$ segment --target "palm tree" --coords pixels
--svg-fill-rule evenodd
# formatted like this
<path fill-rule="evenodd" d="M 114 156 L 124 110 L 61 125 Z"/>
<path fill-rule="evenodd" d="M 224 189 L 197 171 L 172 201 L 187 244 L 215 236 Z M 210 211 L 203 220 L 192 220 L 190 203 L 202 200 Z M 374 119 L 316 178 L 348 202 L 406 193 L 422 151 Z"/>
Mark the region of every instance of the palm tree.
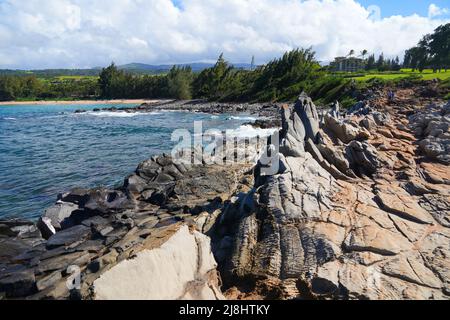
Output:
<path fill-rule="evenodd" d="M 361 53 L 362 58 L 364 59 L 368 52 L 365 48 Z"/>
<path fill-rule="evenodd" d="M 348 57 L 350 57 L 354 55 L 355 53 L 355 52 L 352 48 L 347 56 Z"/>

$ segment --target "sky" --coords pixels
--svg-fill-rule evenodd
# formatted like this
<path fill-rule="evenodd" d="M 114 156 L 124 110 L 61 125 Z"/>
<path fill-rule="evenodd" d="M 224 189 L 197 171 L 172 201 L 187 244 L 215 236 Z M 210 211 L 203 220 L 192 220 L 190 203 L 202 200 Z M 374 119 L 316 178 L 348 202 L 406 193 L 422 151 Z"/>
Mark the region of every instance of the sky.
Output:
<path fill-rule="evenodd" d="M 331 61 L 335 56 L 345 55 L 352 49 L 359 53 L 364 49 L 376 54 L 383 52 L 388 57 L 403 56 L 405 50 L 415 45 L 423 36 L 442 24 L 450 22 L 450 0 L 239 0 L 41 0 L 0 0 L 0 68 L 21 69 L 65 68 L 87 68 L 107 65 L 112 61 L 121 64 L 136 62 L 152 64 L 165 64 L 195 62 L 213 62 L 222 51 L 226 59 L 232 62 L 249 62 L 254 54 L 256 63 L 261 64 L 280 56 L 286 51 L 299 47 L 312 47 L 320 61 Z"/>

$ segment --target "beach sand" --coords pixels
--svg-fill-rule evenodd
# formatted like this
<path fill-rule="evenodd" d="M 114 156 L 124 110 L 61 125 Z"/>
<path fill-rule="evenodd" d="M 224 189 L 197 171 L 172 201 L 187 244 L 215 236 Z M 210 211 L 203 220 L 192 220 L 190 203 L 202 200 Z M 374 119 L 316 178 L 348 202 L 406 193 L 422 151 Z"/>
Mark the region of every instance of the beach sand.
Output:
<path fill-rule="evenodd" d="M 98 104 L 135 104 L 152 103 L 156 103 L 162 100 L 153 100 L 131 99 L 122 99 L 120 100 L 87 100 L 65 101 L 4 101 L 0 101 L 0 105 L 77 105 Z"/>

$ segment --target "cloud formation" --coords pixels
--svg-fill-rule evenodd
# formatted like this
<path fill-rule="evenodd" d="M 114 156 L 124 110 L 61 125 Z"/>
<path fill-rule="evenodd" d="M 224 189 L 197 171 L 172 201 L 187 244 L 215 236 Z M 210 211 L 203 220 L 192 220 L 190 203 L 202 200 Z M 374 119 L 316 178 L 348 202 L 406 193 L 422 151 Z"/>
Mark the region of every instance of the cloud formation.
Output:
<path fill-rule="evenodd" d="M 434 4 L 430 4 L 428 11 L 428 16 L 431 18 L 444 15 L 449 14 L 450 12 L 448 8 L 441 8 Z"/>
<path fill-rule="evenodd" d="M 444 11 L 436 6 L 430 6 L 428 18 L 417 15 L 405 16 L 395 16 L 379 19 L 373 10 L 365 8 L 354 0 L 178 0 L 176 5 L 170 0 L 16 0 L 0 0 L 0 68 L 90 67 L 107 65 L 111 61 L 121 64 L 131 62 L 156 63 L 176 63 L 213 60 L 223 51 L 228 60 L 236 62 L 249 62 L 254 54 L 258 63 L 263 63 L 293 48 L 313 46 L 320 60 L 327 61 L 338 55 L 344 55 L 353 49 L 358 53 L 364 49 L 377 53 L 383 52 L 388 56 L 403 55 L 404 50 L 416 44 L 423 35 L 432 31 L 439 25 L 450 21 L 442 15 Z"/>

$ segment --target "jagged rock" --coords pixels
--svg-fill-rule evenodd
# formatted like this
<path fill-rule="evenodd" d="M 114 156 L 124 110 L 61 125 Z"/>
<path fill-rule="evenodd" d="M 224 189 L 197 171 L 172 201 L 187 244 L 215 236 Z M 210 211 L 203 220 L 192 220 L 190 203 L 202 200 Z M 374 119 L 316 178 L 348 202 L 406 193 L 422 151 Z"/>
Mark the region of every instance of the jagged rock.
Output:
<path fill-rule="evenodd" d="M 380 126 L 384 126 L 390 123 L 391 121 L 390 115 L 387 113 L 376 112 L 372 112 L 371 115 L 376 125 Z"/>
<path fill-rule="evenodd" d="M 367 115 L 373 111 L 370 105 L 365 101 L 360 101 L 352 107 L 347 111 L 347 114 L 354 115 Z"/>
<path fill-rule="evenodd" d="M 300 117 L 293 107 L 287 106 L 282 107 L 282 128 L 280 136 L 280 152 L 286 155 L 297 156 L 303 152 L 304 148 L 304 142 L 306 135 L 306 130 Z"/>
<path fill-rule="evenodd" d="M 330 112 L 329 112 L 332 117 L 338 119 L 341 117 L 340 112 L 340 105 L 338 101 L 335 101 L 332 106 Z"/>
<path fill-rule="evenodd" d="M 298 101 L 294 107 L 294 109 L 299 116 L 302 122 L 305 129 L 305 139 L 311 139 L 312 141 L 316 141 L 316 137 L 319 131 L 319 117 L 317 112 L 316 107 L 310 98 L 303 92 L 299 97 Z"/>
<path fill-rule="evenodd" d="M 81 208 L 85 204 L 88 198 L 88 196 L 89 190 L 80 188 L 74 188 L 76 189 L 72 189 L 69 193 L 63 194 L 58 195 L 58 201 L 60 201 L 72 203 L 79 205 Z"/>
<path fill-rule="evenodd" d="M 18 234 L 11 229 L 11 228 L 4 224 L 0 224 L 0 236 L 11 237 L 11 236 L 15 236 Z"/>
<path fill-rule="evenodd" d="M 375 173 L 380 166 L 380 162 L 378 159 L 378 154 L 375 148 L 366 142 L 361 142 L 354 140 L 346 147 L 346 157 L 349 162 L 351 168 L 363 174 L 371 175 Z"/>
<path fill-rule="evenodd" d="M 422 199 L 423 199 L 420 203 L 421 207 L 426 209 L 434 218 L 437 221 L 442 225 L 446 227 L 450 228 L 450 195 L 430 194 L 425 194 Z"/>
<path fill-rule="evenodd" d="M 354 140 L 365 140 L 371 135 L 367 130 L 363 128 L 358 126 L 351 122 L 345 122 L 344 120 L 340 120 L 331 116 L 330 114 L 325 114 L 325 128 L 330 131 L 340 140 L 345 143 L 348 143 Z"/>
<path fill-rule="evenodd" d="M 52 223 L 51 219 L 46 217 L 41 217 L 43 218 L 40 218 L 37 224 L 37 226 L 41 233 L 43 238 L 48 239 L 57 232 L 56 231 L 56 230 Z"/>
<path fill-rule="evenodd" d="M 135 197 L 137 197 L 145 190 L 148 185 L 148 181 L 135 174 L 130 176 L 125 180 L 124 187 L 129 193 Z"/>
<path fill-rule="evenodd" d="M 316 141 L 305 139 L 293 127 L 301 128 L 293 108 L 285 108 L 283 117 L 282 146 L 279 157 L 283 167 L 278 173 L 260 178 L 256 176 L 258 191 L 256 211 L 248 215 L 232 214 L 227 211 L 227 220 L 219 220 L 219 229 L 223 228 L 226 237 L 235 239 L 232 251 L 220 250 L 221 271 L 227 286 L 239 291 L 239 281 L 250 278 L 267 277 L 264 283 L 268 286 L 272 283 L 301 283 L 302 291 L 290 290 L 280 293 L 280 298 L 316 297 L 340 299 L 444 299 L 441 289 L 446 287 L 442 276 L 438 277 L 421 256 L 426 252 L 433 252 L 438 245 L 445 243 L 448 248 L 448 235 L 437 233 L 427 236 L 431 225 L 435 228 L 432 213 L 441 215 L 449 205 L 445 201 L 432 198 L 436 192 L 445 192 L 443 187 L 426 185 L 420 195 L 411 195 L 396 179 L 410 181 L 416 176 L 414 156 L 413 138 L 405 132 L 401 134 L 395 126 L 397 119 L 380 112 L 373 121 L 379 131 L 387 134 L 361 137 L 353 134 L 338 140 L 335 131 L 324 123 Z M 375 179 L 355 180 L 350 184 L 330 175 L 330 164 L 339 164 L 339 171 L 349 173 L 353 167 L 358 173 L 369 175 Z M 338 125 L 362 122 L 358 114 L 365 114 L 369 118 L 373 117 L 369 108 L 363 104 L 347 121 L 331 120 Z M 428 167 L 427 171 L 436 183 L 443 183 L 447 176 L 444 168 Z M 257 281 L 253 292 L 258 292 L 264 285 Z"/>
<path fill-rule="evenodd" d="M 89 192 L 86 202 L 83 207 L 84 208 L 92 212 L 103 214 L 109 213 L 115 211 L 123 211 L 134 207 L 126 196 L 122 192 L 103 189 L 97 189 Z"/>
<path fill-rule="evenodd" d="M 58 201 L 80 208 L 71 217 L 74 227 L 54 233 L 48 218 L 48 242 L 37 236 L 34 225 L 0 220 L 0 293 L 9 285 L 7 297 L 37 299 L 107 299 L 111 298 L 162 299 L 222 299 L 218 270 L 228 297 L 284 299 L 302 298 L 339 299 L 450 299 L 449 198 L 450 173 L 448 166 L 417 157 L 417 139 L 449 139 L 441 127 L 432 129 L 427 137 L 413 137 L 408 131 L 419 129 L 423 135 L 432 121 L 443 121 L 444 108 L 436 105 L 418 112 L 398 98 L 399 105 L 383 110 L 379 102 L 385 95 L 381 93 L 369 103 L 362 103 L 342 120 L 335 105 L 331 118 L 350 127 L 343 140 L 324 122 L 315 132 L 317 110 L 304 94 L 296 105 L 282 107 L 283 119 L 279 151 L 270 146 L 280 167 L 271 174 L 262 171 L 262 160 L 254 167 L 253 158 L 261 153 L 256 146 L 244 162 L 231 165 L 208 164 L 209 158 L 190 153 L 191 160 L 199 160 L 198 164 L 179 164 L 166 154 L 140 163 L 135 173 L 126 179 L 122 188 L 85 190 L 79 189 L 58 197 Z M 66 282 L 70 273 L 68 266 L 79 266 L 81 273 L 81 289 L 69 291 Z M 215 154 L 234 159 L 236 150 L 225 146 Z M 373 134 L 369 135 L 363 125 L 367 118 Z M 275 135 L 261 146 L 274 142 Z M 212 240 L 199 233 L 195 229 L 208 234 Z"/>
<path fill-rule="evenodd" d="M 53 227 L 58 230 L 65 228 L 70 227 L 72 223 L 68 221 L 73 212 L 79 209 L 78 205 L 72 203 L 68 203 L 60 202 L 49 208 L 45 210 L 44 214 L 41 218 L 41 220 L 46 218 L 50 220 Z M 45 222 L 42 223 L 45 224 Z"/>

